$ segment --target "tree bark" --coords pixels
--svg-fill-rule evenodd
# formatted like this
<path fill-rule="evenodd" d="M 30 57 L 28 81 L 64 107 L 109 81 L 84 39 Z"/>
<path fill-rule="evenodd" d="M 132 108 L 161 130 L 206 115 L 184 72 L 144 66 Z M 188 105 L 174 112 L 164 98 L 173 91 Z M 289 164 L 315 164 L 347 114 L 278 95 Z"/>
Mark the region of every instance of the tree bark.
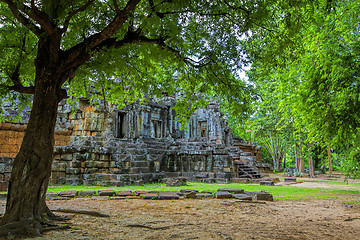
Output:
<path fill-rule="evenodd" d="M 309 153 L 309 175 L 311 178 L 315 177 L 314 172 L 313 159 L 311 155 L 311 152 L 312 150 L 310 146 Z"/>
<path fill-rule="evenodd" d="M 57 114 L 58 104 L 62 97 L 62 90 L 58 83 L 62 74 L 59 74 L 59 68 L 52 66 L 51 62 L 48 56 L 49 48 L 40 42 L 36 64 L 35 92 L 33 98 L 33 104 L 26 132 L 24 136 L 20 150 L 14 160 L 9 184 L 7 201 L 5 214 L 1 220 L 0 235 L 7 235 L 6 231 L 8 232 L 24 234 L 36 236 L 41 234 L 42 228 L 41 223 L 44 223 L 44 217 L 49 211 L 45 203 L 46 193 L 51 172 L 54 142 L 54 132 Z"/>
<path fill-rule="evenodd" d="M 299 171 L 302 173 L 306 172 L 305 171 L 304 156 L 302 150 L 302 146 L 300 146 L 300 154 L 299 167 Z"/>
<path fill-rule="evenodd" d="M 330 146 L 327 146 L 328 153 L 328 157 L 329 169 L 329 175 L 332 175 L 332 170 L 333 172 L 332 166 L 331 153 Z"/>

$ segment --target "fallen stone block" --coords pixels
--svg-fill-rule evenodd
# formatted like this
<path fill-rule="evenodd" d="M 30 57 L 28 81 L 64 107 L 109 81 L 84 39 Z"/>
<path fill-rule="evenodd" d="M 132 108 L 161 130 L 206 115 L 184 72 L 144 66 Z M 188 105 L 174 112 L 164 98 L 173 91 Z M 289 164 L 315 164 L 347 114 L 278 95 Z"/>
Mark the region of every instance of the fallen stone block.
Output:
<path fill-rule="evenodd" d="M 164 192 L 159 192 L 158 194 L 158 198 L 163 200 L 172 199 L 179 199 L 179 195 L 175 192 L 174 192 L 162 191 Z"/>
<path fill-rule="evenodd" d="M 131 191 L 119 191 L 118 193 L 117 191 L 117 196 L 122 197 L 134 196 L 133 192 Z"/>
<path fill-rule="evenodd" d="M 244 193 L 244 190 L 243 189 L 229 188 L 222 188 L 224 189 L 219 189 L 216 191 L 221 192 L 227 192 L 235 194 L 240 194 Z"/>
<path fill-rule="evenodd" d="M 134 192 L 136 193 L 135 194 L 139 196 L 143 194 L 150 193 L 148 191 L 138 190 Z"/>
<path fill-rule="evenodd" d="M 296 182 L 297 181 L 296 178 L 289 177 L 285 177 L 284 180 L 284 182 Z"/>
<path fill-rule="evenodd" d="M 60 197 L 73 198 L 77 196 L 78 192 L 79 191 L 73 190 L 71 191 L 62 191 L 57 195 Z"/>
<path fill-rule="evenodd" d="M 83 191 L 80 191 L 78 194 L 79 197 L 90 197 L 96 194 L 96 191 L 94 190 L 87 190 Z"/>
<path fill-rule="evenodd" d="M 253 198 L 252 196 L 245 194 L 233 194 L 233 197 L 240 200 L 252 200 Z"/>
<path fill-rule="evenodd" d="M 274 181 L 260 181 L 260 185 L 269 186 L 274 186 Z"/>
<path fill-rule="evenodd" d="M 228 198 L 232 198 L 233 197 L 231 193 L 222 191 L 220 192 L 215 192 L 215 198 L 220 199 Z"/>
<path fill-rule="evenodd" d="M 200 191 L 193 189 L 181 189 L 180 192 L 181 193 L 183 194 L 193 192 L 197 193 Z"/>
<path fill-rule="evenodd" d="M 249 183 L 251 182 L 249 178 L 232 178 L 231 181 L 233 183 L 246 183 L 244 184 Z"/>
<path fill-rule="evenodd" d="M 55 193 L 50 192 L 46 193 L 46 199 L 51 200 L 52 200 L 58 197 L 58 193 Z"/>
<path fill-rule="evenodd" d="M 113 190 L 98 190 L 98 195 L 101 196 L 116 196 L 116 192 Z"/>
<path fill-rule="evenodd" d="M 254 199 L 255 200 L 269 201 L 273 201 L 273 195 L 269 193 L 262 191 L 258 192 L 255 192 Z"/>
<path fill-rule="evenodd" d="M 142 193 L 144 194 L 140 194 L 140 197 L 144 199 L 159 199 L 159 197 L 157 193 Z"/>
<path fill-rule="evenodd" d="M 197 198 L 197 193 L 194 191 L 190 192 L 186 192 L 183 194 L 184 198 Z"/>
<path fill-rule="evenodd" d="M 209 193 L 205 193 L 201 192 L 203 193 L 198 193 L 196 194 L 196 198 L 212 198 L 215 196 L 213 194 Z"/>

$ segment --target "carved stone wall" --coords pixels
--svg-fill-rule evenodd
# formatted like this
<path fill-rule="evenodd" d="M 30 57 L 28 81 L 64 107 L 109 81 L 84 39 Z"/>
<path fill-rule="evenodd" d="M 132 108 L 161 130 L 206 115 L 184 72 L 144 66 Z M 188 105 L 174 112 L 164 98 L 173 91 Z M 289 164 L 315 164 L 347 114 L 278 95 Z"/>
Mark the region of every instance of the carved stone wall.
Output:
<path fill-rule="evenodd" d="M 175 101 L 171 98 L 161 103 L 133 104 L 119 110 L 114 106 L 105 103 L 98 107 L 91 106 L 87 99 L 80 99 L 75 110 L 63 100 L 59 105 L 58 116 L 55 131 L 55 145 L 51 179 L 52 184 L 118 185 L 131 184 L 139 181 L 148 182 L 158 181 L 163 178 L 183 176 L 191 180 L 211 182 L 228 182 L 234 175 L 234 158 L 245 158 L 251 162 L 257 161 L 259 151 L 255 145 L 242 143 L 233 139 L 231 133 L 216 103 L 211 103 L 206 109 L 199 109 L 191 116 L 186 131 L 181 130 L 181 124 L 175 121 L 176 112 L 170 108 Z M 26 117 L 18 124 L 6 123 L 0 124 L 0 180 L 7 181 L 11 168 L 11 160 L 16 154 L 19 149 L 26 126 Z M 243 151 L 251 152 L 251 156 Z"/>

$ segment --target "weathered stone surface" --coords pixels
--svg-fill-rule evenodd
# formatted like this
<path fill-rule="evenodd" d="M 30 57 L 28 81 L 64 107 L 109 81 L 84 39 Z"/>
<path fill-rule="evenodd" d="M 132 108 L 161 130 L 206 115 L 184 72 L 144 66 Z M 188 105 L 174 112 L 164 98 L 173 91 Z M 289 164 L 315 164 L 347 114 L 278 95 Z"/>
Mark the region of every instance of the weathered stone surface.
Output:
<path fill-rule="evenodd" d="M 212 198 L 215 196 L 213 194 L 209 193 L 196 193 L 196 198 Z"/>
<path fill-rule="evenodd" d="M 285 177 L 284 180 L 286 182 L 295 182 L 298 180 L 295 178 L 289 177 Z"/>
<path fill-rule="evenodd" d="M 232 178 L 231 181 L 233 183 L 249 183 L 252 181 L 248 178 Z"/>
<path fill-rule="evenodd" d="M 183 194 L 184 198 L 196 198 L 197 197 L 197 193 L 194 191 L 192 192 L 187 192 Z"/>
<path fill-rule="evenodd" d="M 51 200 L 52 200 L 58 197 L 58 193 L 55 193 L 50 192 L 46 193 L 46 199 Z"/>
<path fill-rule="evenodd" d="M 188 131 L 181 130 L 181 124 L 175 121 L 176 112 L 169 108 L 177 101 L 173 98 L 167 98 L 161 103 L 152 102 L 141 105 L 137 103 L 127 106 L 120 110 L 110 104 L 90 105 L 86 99 L 80 99 L 76 113 L 71 111 L 72 107 L 62 100 L 59 106 L 59 111 L 56 126 L 53 172 L 51 179 L 51 184 L 78 184 L 108 186 L 114 185 L 119 186 L 127 184 L 140 184 L 150 182 L 158 182 L 165 178 L 186 176 L 190 180 L 196 180 L 210 183 L 215 182 L 229 182 L 235 175 L 233 156 L 250 162 L 255 159 L 254 154 L 261 157 L 259 147 L 254 144 L 233 138 L 231 132 L 222 116 L 216 103 L 212 103 L 205 109 L 199 109 L 190 117 Z M 0 123 L 0 159 L 7 157 L 9 162 L 16 155 L 26 128 L 26 123 L 30 112 L 26 111 L 21 114 L 25 117 L 18 123 Z M 9 181 L 2 173 L 11 173 L 11 164 L 0 164 L 0 181 Z M 3 110 L 8 113 L 15 111 L 7 108 Z M 116 179 L 111 175 L 117 175 Z"/>
<path fill-rule="evenodd" d="M 260 185 L 270 186 L 274 186 L 274 181 L 260 181 Z"/>
<path fill-rule="evenodd" d="M 159 197 L 157 193 L 142 193 L 144 194 L 140 194 L 140 197 L 144 199 L 158 199 Z"/>
<path fill-rule="evenodd" d="M 220 192 L 215 192 L 215 198 L 220 199 L 228 198 L 232 198 L 233 197 L 231 193 L 222 191 Z"/>
<path fill-rule="evenodd" d="M 233 194 L 233 197 L 240 200 L 252 200 L 253 198 L 252 196 L 245 194 Z"/>
<path fill-rule="evenodd" d="M 8 181 L 0 181 L 0 191 L 6 191 L 8 187 Z"/>
<path fill-rule="evenodd" d="M 78 192 L 78 196 L 81 197 L 88 197 L 92 196 L 96 194 L 96 191 L 92 190 L 86 190 Z"/>
<path fill-rule="evenodd" d="M 181 189 L 180 192 L 182 194 L 190 193 L 193 192 L 197 193 L 200 191 L 193 189 Z"/>
<path fill-rule="evenodd" d="M 113 190 L 98 190 L 98 195 L 101 196 L 116 196 L 116 192 Z"/>
<path fill-rule="evenodd" d="M 74 190 L 72 191 L 62 191 L 57 195 L 60 197 L 64 197 L 73 198 L 77 196 L 78 192 L 79 191 Z"/>
<path fill-rule="evenodd" d="M 136 189 L 135 194 L 139 196 L 143 194 L 149 193 L 149 191 L 137 190 Z"/>
<path fill-rule="evenodd" d="M 187 178 L 183 177 L 175 177 L 177 178 L 173 178 L 163 179 L 163 182 L 166 183 L 166 186 L 174 187 L 175 186 L 186 186 L 187 184 Z"/>
<path fill-rule="evenodd" d="M 243 194 L 244 192 L 244 190 L 243 189 L 229 188 L 224 188 L 216 190 L 219 192 L 227 192 L 235 194 Z"/>
<path fill-rule="evenodd" d="M 121 197 L 134 196 L 134 193 L 131 191 L 120 191 L 116 193 L 118 194 L 117 195 Z"/>
<path fill-rule="evenodd" d="M 160 199 L 164 200 L 169 199 L 179 199 L 179 195 L 175 192 L 171 191 L 162 191 L 158 193 L 159 200 Z"/>
<path fill-rule="evenodd" d="M 273 201 L 273 195 L 267 192 L 263 191 L 258 192 L 244 191 L 244 193 L 253 197 L 253 200 L 258 200 L 269 201 Z"/>

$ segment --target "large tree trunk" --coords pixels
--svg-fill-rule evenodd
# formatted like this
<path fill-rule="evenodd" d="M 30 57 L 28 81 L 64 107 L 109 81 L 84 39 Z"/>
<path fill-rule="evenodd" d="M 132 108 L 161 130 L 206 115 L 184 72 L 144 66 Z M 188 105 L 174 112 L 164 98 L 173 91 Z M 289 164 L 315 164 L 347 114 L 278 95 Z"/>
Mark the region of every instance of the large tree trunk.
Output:
<path fill-rule="evenodd" d="M 44 220 L 45 213 L 49 213 L 45 200 L 51 170 L 54 142 L 54 132 L 57 114 L 57 110 L 58 104 L 61 99 L 62 90 L 58 83 L 61 75 L 56 67 L 51 67 L 51 62 L 49 59 L 48 48 L 44 47 L 42 53 L 40 47 L 44 46 L 40 44 L 38 57 L 36 63 L 36 67 L 35 92 L 33 98 L 33 104 L 26 132 L 19 152 L 14 160 L 9 184 L 7 201 L 5 214 L 1 220 L 0 235 L 4 236 L 11 232 L 15 234 L 40 235 L 42 228 L 41 224 Z"/>
<path fill-rule="evenodd" d="M 26 221 L 26 223 L 42 221 L 42 213 L 46 210 L 45 199 L 48 183 L 51 172 L 51 168 L 54 143 L 54 131 L 57 113 L 57 108 L 59 100 L 57 94 L 59 90 L 52 86 L 48 86 L 49 82 L 42 78 L 37 84 L 34 96 L 32 109 L 26 132 L 19 152 L 14 161 L 9 185 L 7 202 L 6 207 L 6 212 L 1 221 L 1 225 L 17 222 L 21 222 Z"/>
<path fill-rule="evenodd" d="M 330 146 L 327 146 L 328 157 L 329 169 L 329 174 L 331 177 L 333 169 L 332 168 L 331 152 Z"/>

